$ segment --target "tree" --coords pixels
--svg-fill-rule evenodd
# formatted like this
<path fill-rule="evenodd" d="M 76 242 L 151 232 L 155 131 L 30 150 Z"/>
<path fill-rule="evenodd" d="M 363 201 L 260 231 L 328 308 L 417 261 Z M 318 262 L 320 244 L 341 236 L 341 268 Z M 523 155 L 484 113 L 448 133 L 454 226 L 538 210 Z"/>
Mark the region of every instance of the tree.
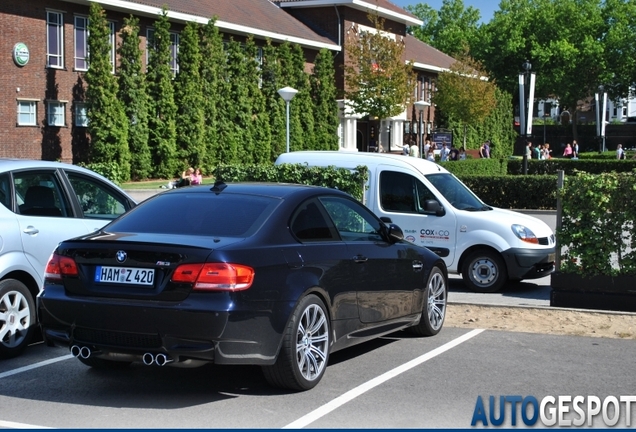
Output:
<path fill-rule="evenodd" d="M 282 68 L 277 49 L 268 38 L 263 50 L 262 79 L 262 86 L 261 90 L 265 98 L 266 109 L 268 113 L 271 136 L 271 149 L 270 160 L 274 161 L 280 154 L 285 152 L 286 148 L 286 130 L 285 103 L 277 92 L 281 88 L 286 86 L 282 84 Z"/>
<path fill-rule="evenodd" d="M 371 31 L 350 32 L 345 42 L 347 56 L 344 67 L 345 73 L 345 87 L 346 104 L 358 114 L 367 114 L 380 120 L 397 115 L 402 112 L 411 100 L 416 78 L 410 63 L 405 63 L 404 56 L 404 45 L 397 35 L 384 31 L 384 20 L 376 15 L 369 15 L 369 20 L 374 24 L 375 29 Z"/>
<path fill-rule="evenodd" d="M 410 29 L 415 37 L 452 57 L 463 54 L 466 50 L 475 45 L 478 36 L 480 16 L 479 10 L 471 6 L 464 8 L 463 0 L 443 0 L 439 13 L 427 4 L 422 3 L 405 6 L 407 10 L 422 20 L 424 24 L 420 27 L 411 27 Z"/>
<path fill-rule="evenodd" d="M 337 90 L 335 84 L 335 70 L 333 57 L 330 51 L 323 47 L 317 55 L 315 60 L 313 73 L 310 77 L 314 116 L 315 124 L 314 128 L 315 142 L 315 149 L 324 150 L 337 150 L 339 145 L 338 137 L 337 133 L 339 124 L 338 108 L 337 101 Z"/>
<path fill-rule="evenodd" d="M 611 19 L 604 20 L 603 16 L 614 16 L 616 12 L 608 9 L 600 0 L 502 0 L 499 11 L 491 22 L 485 25 L 481 42 L 473 47 L 473 51 L 495 77 L 499 85 L 507 92 L 518 95 L 518 77 L 522 63 L 528 59 L 537 75 L 535 98 L 557 98 L 561 105 L 574 112 L 578 107 L 579 102 L 594 93 L 600 84 L 610 77 L 616 80 L 624 79 L 611 73 L 615 66 L 609 64 L 605 55 L 605 40 L 611 25 Z M 576 139 L 576 121 L 573 121 L 574 135 Z"/>
<path fill-rule="evenodd" d="M 124 18 L 121 33 L 121 43 L 118 50 L 119 60 L 119 87 L 117 96 L 118 100 L 122 102 L 128 122 L 128 145 L 131 157 L 131 178 L 135 180 L 147 179 L 152 171 L 150 150 L 148 146 L 148 107 L 150 102 L 147 93 L 146 77 L 142 67 L 142 52 L 139 46 L 139 20 L 134 17 Z"/>
<path fill-rule="evenodd" d="M 459 121 L 464 127 L 464 147 L 466 144 L 466 127 L 471 124 L 477 124 L 484 121 L 491 112 L 496 103 L 495 95 L 496 87 L 494 83 L 486 79 L 487 75 L 480 63 L 471 58 L 468 54 L 464 54 L 454 63 L 450 66 L 449 71 L 440 72 L 436 84 L 437 90 L 433 95 L 432 100 L 441 112 L 451 120 Z"/>
<path fill-rule="evenodd" d="M 270 161 L 272 137 L 268 113 L 266 106 L 266 99 L 259 85 L 262 79 L 261 77 L 262 71 L 261 67 L 263 59 L 262 53 L 256 45 L 252 36 L 249 36 L 246 42 L 245 51 L 248 61 L 248 68 L 246 76 L 246 84 L 251 107 L 251 124 L 250 128 L 253 144 L 253 150 L 248 160 L 259 165 Z"/>
<path fill-rule="evenodd" d="M 290 108 L 295 117 L 299 118 L 302 132 L 295 136 L 293 141 L 297 143 L 294 147 L 298 149 L 311 150 L 315 149 L 315 120 L 313 115 L 303 115 L 303 113 L 313 113 L 315 107 L 311 97 L 311 86 L 309 76 L 305 71 L 305 57 L 302 47 L 295 43 L 292 47 L 292 62 L 293 66 L 290 70 L 292 77 L 291 86 L 298 91 L 291 103 Z"/>
<path fill-rule="evenodd" d="M 202 91 L 201 66 L 202 58 L 200 50 L 199 31 L 199 25 L 193 22 L 188 22 L 181 34 L 179 48 L 179 72 L 174 82 L 175 94 L 175 102 L 178 110 L 176 117 L 176 144 L 180 166 L 190 166 L 201 167 L 205 151 L 204 136 L 205 129 L 204 124 L 204 97 Z"/>
<path fill-rule="evenodd" d="M 148 89 L 152 104 L 149 119 L 150 132 L 149 139 L 149 144 L 153 158 L 154 172 L 155 176 L 162 178 L 170 178 L 176 175 L 179 170 L 176 161 L 177 154 L 176 139 L 176 123 L 177 107 L 174 100 L 173 75 L 170 65 L 171 55 L 170 23 L 167 14 L 167 10 L 164 6 L 161 14 L 155 24 L 154 34 L 148 44 L 149 56 L 147 80 L 149 85 Z"/>
<path fill-rule="evenodd" d="M 303 83 L 299 73 L 304 71 L 304 63 L 302 69 L 298 70 L 299 65 L 292 46 L 290 42 L 287 41 L 277 47 L 277 59 L 280 64 L 280 77 L 277 82 L 281 88 L 289 86 L 299 91 L 290 104 L 289 130 L 290 144 L 290 151 L 296 151 L 305 149 L 305 143 L 306 133 L 303 129 L 303 123 L 300 117 L 305 117 L 307 113 L 313 111 L 310 107 L 308 108 L 302 95 L 300 94 L 303 89 L 299 88 Z M 284 148 L 286 148 L 286 118 L 285 103 L 282 98 L 278 94 L 278 98 L 282 101 L 284 125 L 283 130 L 282 128 Z M 308 89 L 304 88 L 305 92 Z"/>
<path fill-rule="evenodd" d="M 90 163 L 115 163 L 119 166 L 121 174 L 121 180 L 125 181 L 130 178 L 130 153 L 128 149 L 128 124 L 122 103 L 117 97 L 118 86 L 111 61 L 110 27 L 106 19 L 105 12 L 98 3 L 91 3 L 90 7 L 88 31 L 89 59 L 89 69 L 86 73 L 89 124 L 88 129 L 91 137 L 90 158 Z"/>
<path fill-rule="evenodd" d="M 221 96 L 224 83 L 224 70 L 226 62 L 222 37 L 216 25 L 216 18 L 212 18 L 201 30 L 200 42 L 201 46 L 201 86 L 204 97 L 203 101 L 204 123 L 205 127 L 204 134 L 204 141 L 205 147 L 201 163 L 206 172 L 211 172 L 219 160 L 219 147 L 223 141 L 219 138 L 227 128 L 226 123 L 220 114 L 223 99 Z"/>

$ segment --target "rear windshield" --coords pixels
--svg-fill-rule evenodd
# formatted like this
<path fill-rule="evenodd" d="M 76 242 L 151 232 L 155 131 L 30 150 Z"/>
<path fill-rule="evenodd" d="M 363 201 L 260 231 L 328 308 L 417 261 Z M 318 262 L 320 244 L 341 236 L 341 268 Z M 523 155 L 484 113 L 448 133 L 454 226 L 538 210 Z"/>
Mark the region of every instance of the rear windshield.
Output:
<path fill-rule="evenodd" d="M 281 201 L 280 199 L 268 197 L 222 193 L 217 195 L 211 192 L 207 194 L 198 193 L 164 194 L 144 202 L 106 227 L 106 231 L 115 232 L 155 233 L 211 236 L 218 237 L 247 237 L 253 234 L 271 214 Z"/>

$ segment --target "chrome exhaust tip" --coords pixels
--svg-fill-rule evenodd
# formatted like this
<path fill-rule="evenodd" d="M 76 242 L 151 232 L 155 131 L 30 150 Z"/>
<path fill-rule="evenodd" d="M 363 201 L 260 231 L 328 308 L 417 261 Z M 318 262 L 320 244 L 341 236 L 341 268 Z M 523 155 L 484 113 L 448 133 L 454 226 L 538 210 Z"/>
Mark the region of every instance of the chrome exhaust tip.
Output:
<path fill-rule="evenodd" d="M 144 364 L 148 366 L 153 364 L 155 362 L 155 358 L 153 354 L 151 353 L 145 353 L 142 358 Z"/>
<path fill-rule="evenodd" d="M 72 347 L 71 345 L 70 351 L 74 358 L 75 357 L 79 357 L 81 352 L 81 347 L 77 345 L 73 345 Z"/>
<path fill-rule="evenodd" d="M 164 366 L 169 363 L 173 362 L 173 359 L 169 358 L 166 354 L 160 353 L 162 354 L 158 354 L 155 358 L 155 364 L 158 366 Z"/>
<path fill-rule="evenodd" d="M 86 359 L 90 357 L 91 355 L 91 350 L 89 347 L 85 346 L 82 346 L 80 350 L 80 354 L 79 354 L 81 358 Z"/>

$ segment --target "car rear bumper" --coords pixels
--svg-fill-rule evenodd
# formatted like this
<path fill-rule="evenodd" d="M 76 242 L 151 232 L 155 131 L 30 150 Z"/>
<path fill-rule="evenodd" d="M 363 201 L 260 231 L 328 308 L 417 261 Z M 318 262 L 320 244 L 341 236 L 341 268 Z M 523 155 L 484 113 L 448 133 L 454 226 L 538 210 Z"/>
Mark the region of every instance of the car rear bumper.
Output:
<path fill-rule="evenodd" d="M 228 294 L 194 294 L 189 296 L 187 301 L 178 303 L 160 302 L 115 301 L 111 299 L 67 296 L 62 287 L 48 285 L 38 298 L 38 314 L 45 341 L 50 345 L 87 347 L 98 356 L 111 357 L 119 355 L 127 359 L 141 359 L 146 352 L 154 355 L 163 354 L 175 362 L 195 360 L 220 364 L 246 364 L 267 365 L 275 362 L 285 324 L 274 317 L 288 316 L 293 305 L 280 302 L 238 302 L 239 296 Z"/>
<path fill-rule="evenodd" d="M 509 278 L 517 280 L 542 278 L 554 272 L 555 268 L 555 247 L 544 249 L 514 248 L 503 251 L 502 255 L 506 263 Z"/>

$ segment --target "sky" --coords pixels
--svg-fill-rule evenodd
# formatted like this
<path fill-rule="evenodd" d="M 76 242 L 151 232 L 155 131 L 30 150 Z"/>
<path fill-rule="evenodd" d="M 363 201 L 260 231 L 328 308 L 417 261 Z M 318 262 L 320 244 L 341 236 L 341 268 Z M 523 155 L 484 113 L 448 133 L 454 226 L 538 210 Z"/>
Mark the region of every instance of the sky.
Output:
<path fill-rule="evenodd" d="M 481 22 L 489 22 L 494 15 L 494 11 L 499 9 L 499 0 L 463 0 L 464 6 L 466 9 L 469 5 L 479 10 L 480 10 L 481 18 Z M 403 8 L 408 5 L 414 5 L 422 3 L 427 4 L 434 9 L 439 11 L 442 5 L 442 0 L 389 0 L 394 4 Z"/>

